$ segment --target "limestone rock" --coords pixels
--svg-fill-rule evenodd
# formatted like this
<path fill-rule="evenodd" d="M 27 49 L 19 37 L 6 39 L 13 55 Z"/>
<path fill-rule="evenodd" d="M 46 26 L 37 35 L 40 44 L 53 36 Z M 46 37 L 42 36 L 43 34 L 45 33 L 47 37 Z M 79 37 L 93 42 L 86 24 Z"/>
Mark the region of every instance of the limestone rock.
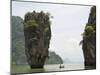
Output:
<path fill-rule="evenodd" d="M 25 43 L 25 51 L 27 58 L 27 60 L 31 68 L 42 68 L 44 64 L 46 59 L 48 56 L 48 51 L 51 35 L 50 20 L 50 15 L 47 13 L 42 12 L 44 11 L 38 12 L 33 11 L 33 12 L 30 13 L 30 12 L 25 15 L 24 23 L 24 27 Z"/>

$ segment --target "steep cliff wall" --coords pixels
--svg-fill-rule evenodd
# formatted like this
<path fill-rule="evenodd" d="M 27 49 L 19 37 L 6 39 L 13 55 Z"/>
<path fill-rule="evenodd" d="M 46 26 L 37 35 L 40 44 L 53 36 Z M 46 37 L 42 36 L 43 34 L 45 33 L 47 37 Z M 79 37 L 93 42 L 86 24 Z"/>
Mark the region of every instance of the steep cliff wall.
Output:
<path fill-rule="evenodd" d="M 25 45 L 24 39 L 24 35 L 23 24 L 23 19 L 21 17 L 17 16 L 12 16 L 11 19 L 12 19 L 11 22 L 12 20 L 11 24 L 12 22 L 11 27 L 11 36 L 12 34 L 11 41 L 12 41 L 11 46 L 11 60 L 12 60 L 11 64 L 15 64 L 18 65 L 23 64 L 27 64 L 26 59 L 25 53 L 25 49 L 24 45 Z"/>
<path fill-rule="evenodd" d="M 93 68 L 96 68 L 96 8 L 97 7 L 93 6 L 90 11 L 88 22 L 85 27 L 85 29 L 83 35 L 83 42 L 82 40 L 83 44 L 82 46 L 84 55 L 85 61 L 85 68 L 89 66 Z"/>
<path fill-rule="evenodd" d="M 42 12 L 44 11 L 38 12 L 32 11 L 34 12 L 29 12 L 25 15 L 24 22 L 24 27 L 25 43 L 25 51 L 27 58 L 27 60 L 31 68 L 42 68 L 44 64 L 46 59 L 48 56 L 48 51 L 51 35 L 50 20 L 50 15 L 51 14 L 47 13 Z"/>

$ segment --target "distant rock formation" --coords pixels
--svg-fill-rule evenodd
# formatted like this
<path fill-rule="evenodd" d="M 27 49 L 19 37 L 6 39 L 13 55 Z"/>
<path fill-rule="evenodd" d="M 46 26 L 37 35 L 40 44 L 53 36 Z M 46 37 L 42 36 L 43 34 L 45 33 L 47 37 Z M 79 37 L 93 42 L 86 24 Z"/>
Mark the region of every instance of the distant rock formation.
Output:
<path fill-rule="evenodd" d="M 85 60 L 85 68 L 89 67 L 94 68 L 96 68 L 96 8 L 94 5 L 91 9 L 89 16 L 88 22 L 85 27 L 85 31 L 84 29 L 82 44 L 84 44 L 82 46 Z"/>
<path fill-rule="evenodd" d="M 29 64 L 31 68 L 43 68 L 45 61 L 48 56 L 49 51 L 48 50 L 51 37 L 51 33 L 50 22 L 50 15 L 51 14 L 47 13 L 42 12 L 44 11 L 38 12 L 32 11 L 34 12 L 29 12 L 25 15 L 24 22 L 24 27 L 25 43 L 25 51 L 27 58 L 28 64 Z"/>
<path fill-rule="evenodd" d="M 17 16 L 12 16 L 11 19 L 12 19 L 11 30 L 11 36 L 12 34 L 11 41 L 12 41 L 11 46 L 11 64 L 19 65 L 23 64 L 21 65 L 26 64 L 27 64 L 26 59 L 25 50 L 25 46 L 24 48 L 25 43 L 24 40 L 25 42 L 24 37 L 23 22 L 23 19 L 21 17 Z"/>
<path fill-rule="evenodd" d="M 63 61 L 61 57 L 57 54 L 55 52 L 49 51 L 49 58 L 46 59 L 45 64 L 63 64 Z"/>

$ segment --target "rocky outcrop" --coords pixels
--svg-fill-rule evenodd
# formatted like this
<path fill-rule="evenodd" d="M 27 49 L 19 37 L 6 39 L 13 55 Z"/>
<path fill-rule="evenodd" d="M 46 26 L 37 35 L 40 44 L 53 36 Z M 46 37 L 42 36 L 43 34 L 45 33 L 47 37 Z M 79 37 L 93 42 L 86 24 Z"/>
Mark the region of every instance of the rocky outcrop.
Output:
<path fill-rule="evenodd" d="M 15 65 L 13 64 L 18 65 L 28 65 L 26 60 L 25 51 L 25 42 L 24 38 L 23 23 L 23 19 L 21 17 L 17 16 L 12 16 L 12 64 Z M 46 66 L 48 64 L 63 64 L 63 61 L 61 57 L 57 54 L 55 52 L 49 51 L 49 59 L 48 57 L 45 62 Z"/>
<path fill-rule="evenodd" d="M 25 15 L 24 22 L 24 27 L 25 43 L 25 51 L 27 58 L 28 64 L 29 64 L 31 68 L 42 68 L 44 64 L 46 59 L 48 56 L 48 51 L 51 35 L 50 20 L 50 15 L 51 14 L 47 13 L 42 12 L 44 11 L 38 12 L 32 11 L 34 12 L 29 12 Z"/>
<path fill-rule="evenodd" d="M 24 45 L 25 45 L 24 39 L 24 35 L 23 24 L 23 19 L 21 17 L 17 16 L 12 16 L 11 19 L 12 19 L 11 22 L 12 20 L 11 24 L 12 22 L 11 27 L 11 36 L 12 34 L 11 41 L 12 41 L 11 46 L 11 56 L 12 54 L 11 59 L 11 64 L 19 65 L 23 64 L 21 65 L 27 64 L 26 59 L 25 53 L 25 49 Z"/>
<path fill-rule="evenodd" d="M 59 55 L 52 51 L 49 51 L 49 58 L 46 59 L 45 64 L 63 64 L 63 60 L 62 59 Z"/>
<path fill-rule="evenodd" d="M 83 35 L 83 39 L 82 43 L 83 45 L 82 46 L 85 60 L 85 68 L 89 67 L 94 68 L 96 68 L 96 8 L 94 5 L 91 9 L 89 16 L 88 22 L 85 27 L 85 29 Z"/>

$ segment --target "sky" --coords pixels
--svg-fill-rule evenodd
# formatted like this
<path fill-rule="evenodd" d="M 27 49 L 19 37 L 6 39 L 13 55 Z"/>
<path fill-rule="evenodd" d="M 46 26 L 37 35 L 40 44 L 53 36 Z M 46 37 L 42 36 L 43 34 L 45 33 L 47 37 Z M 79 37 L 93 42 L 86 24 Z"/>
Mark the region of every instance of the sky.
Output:
<path fill-rule="evenodd" d="M 17 2 L 13 1 L 12 4 L 12 15 L 15 16 L 19 16 L 24 19 L 24 15 L 28 12 L 32 12 L 34 10 L 38 12 L 42 11 L 47 12 L 49 12 L 53 17 L 54 18 L 50 19 L 51 23 L 51 28 L 52 36 L 50 42 L 50 46 L 49 50 L 52 51 L 56 52 L 56 54 L 60 55 L 63 60 L 68 59 L 74 62 L 82 62 L 83 64 L 84 60 L 82 48 L 83 47 L 79 45 L 79 44 L 82 39 L 82 34 L 84 31 L 85 26 L 88 21 L 88 19 L 90 11 L 91 6 L 86 6 L 72 5 L 54 4 L 42 3 L 26 2 Z"/>

